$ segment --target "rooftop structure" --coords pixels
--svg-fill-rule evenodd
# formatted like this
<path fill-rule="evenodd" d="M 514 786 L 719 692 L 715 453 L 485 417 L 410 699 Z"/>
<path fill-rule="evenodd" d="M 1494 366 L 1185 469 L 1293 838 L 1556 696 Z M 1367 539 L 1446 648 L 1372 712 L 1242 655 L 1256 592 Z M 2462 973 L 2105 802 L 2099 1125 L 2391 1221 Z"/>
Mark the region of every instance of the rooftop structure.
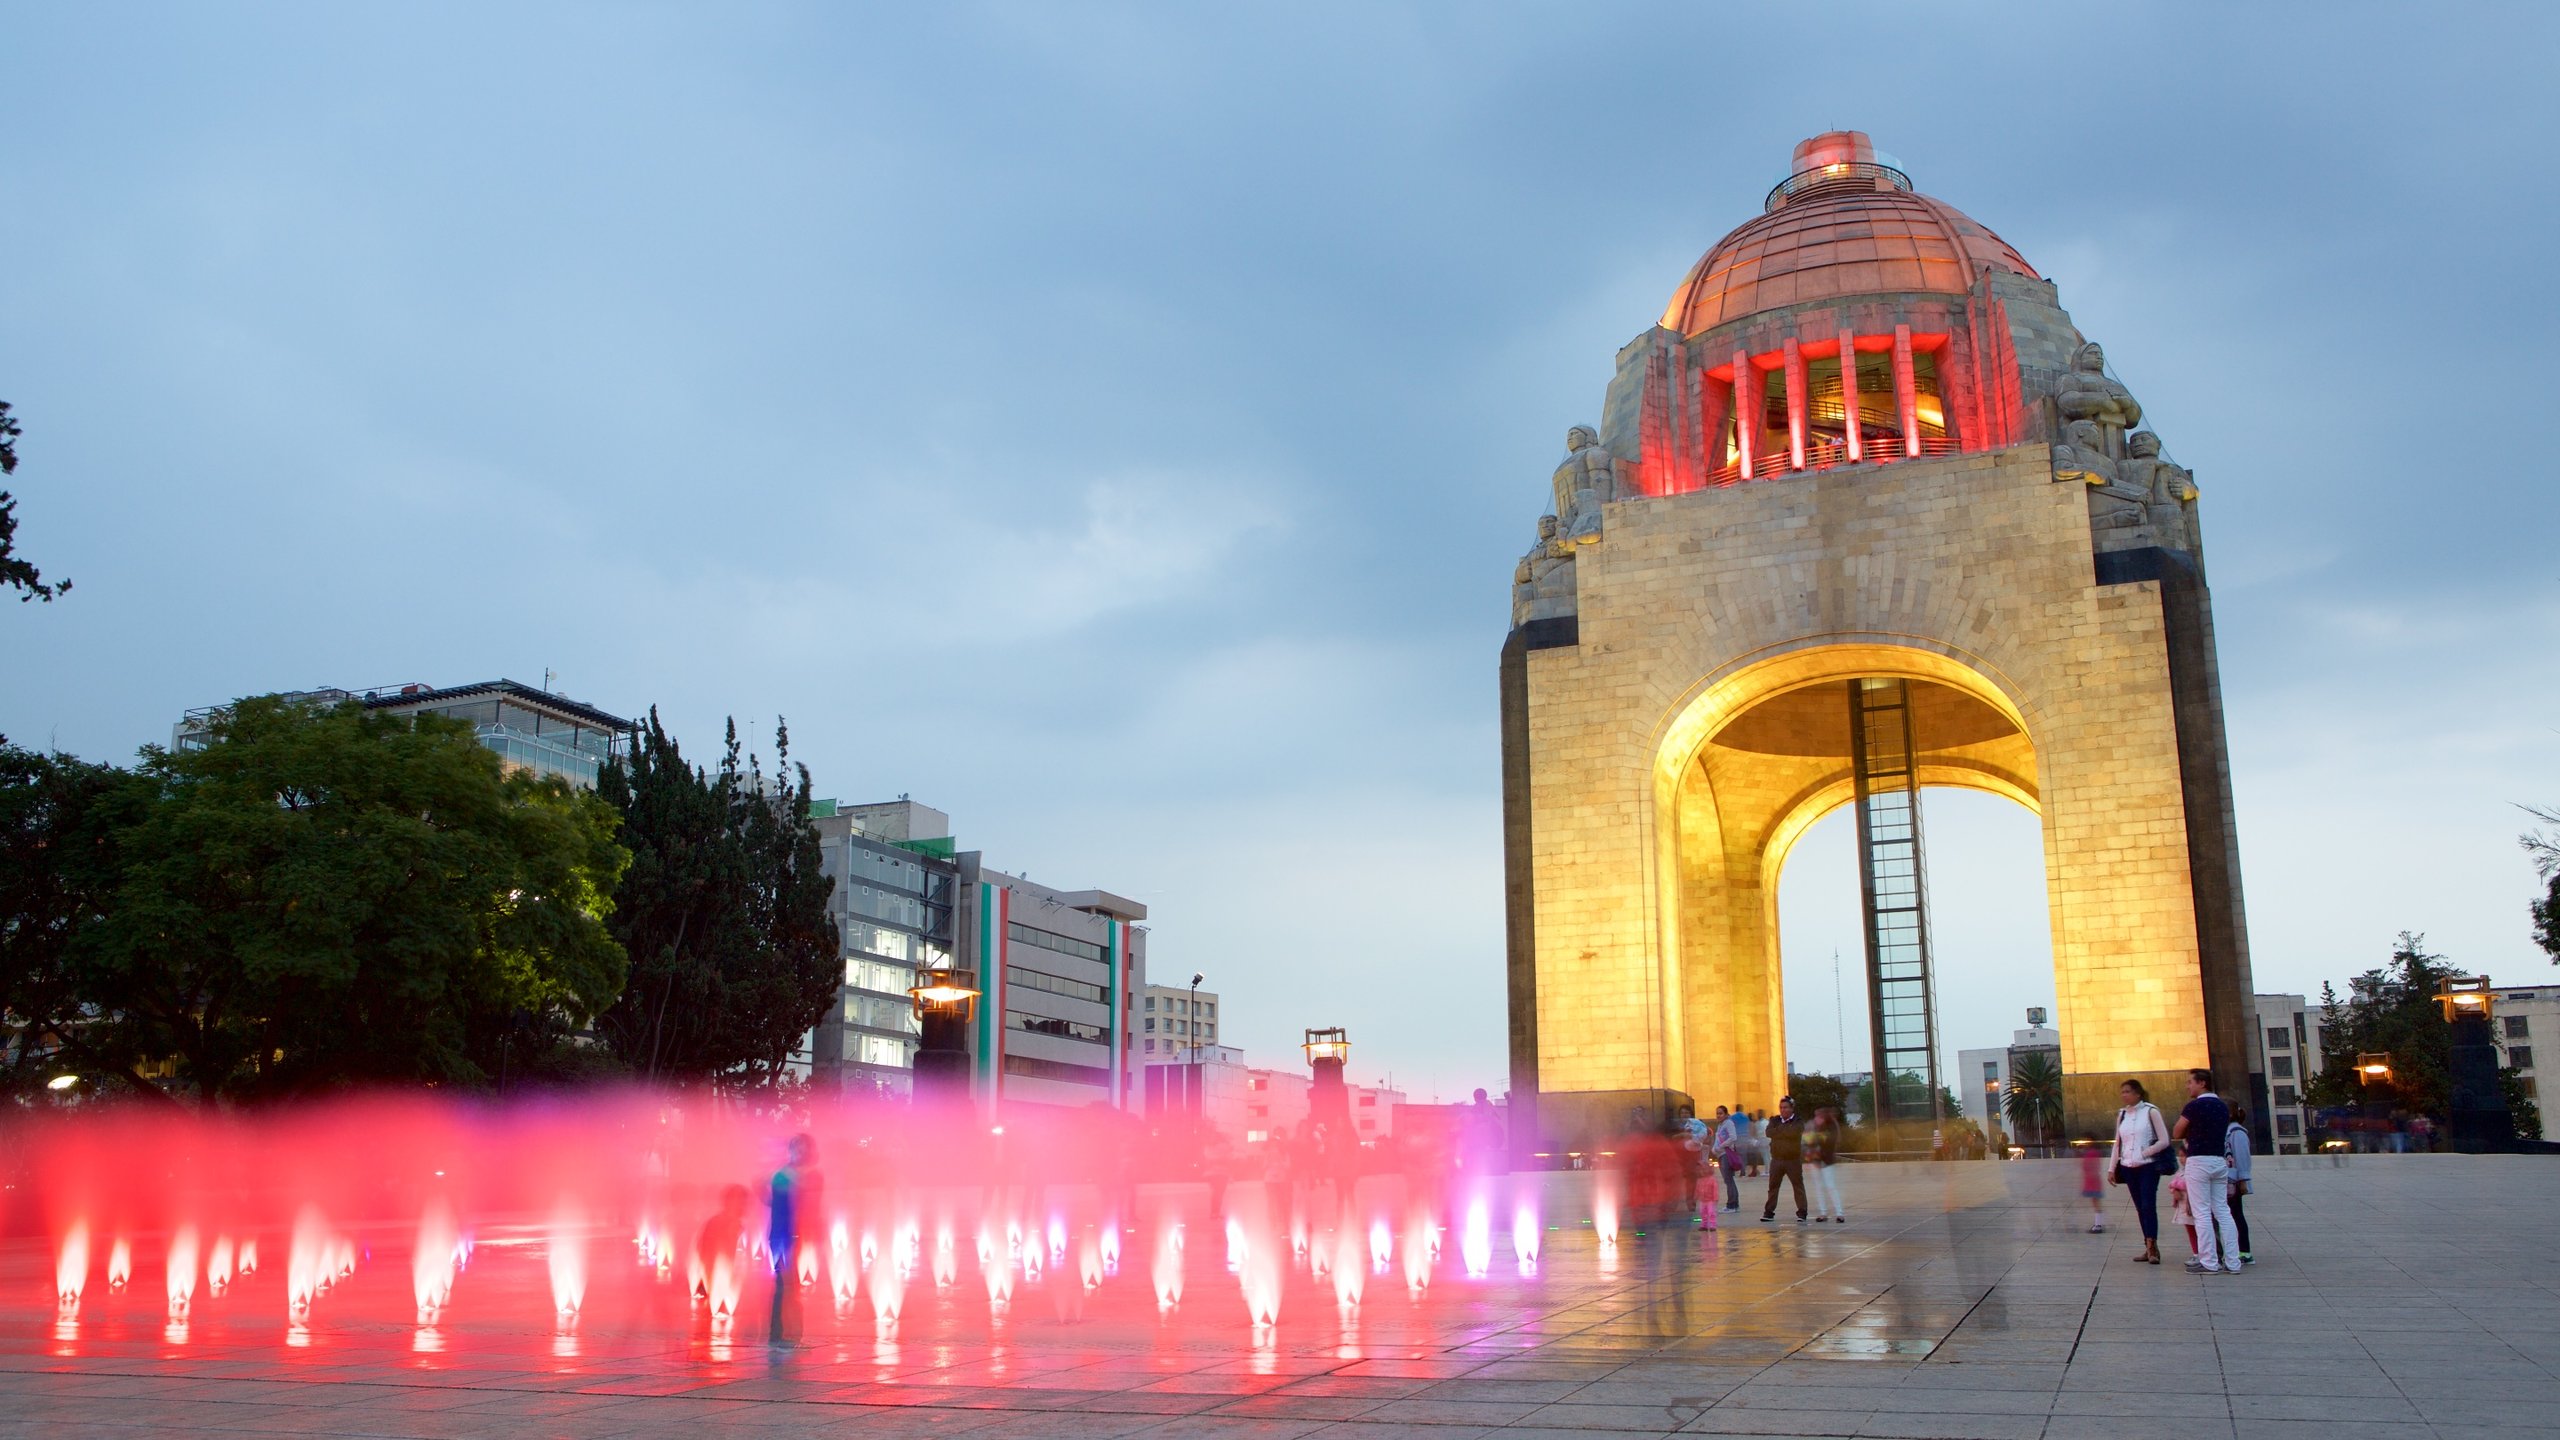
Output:
<path fill-rule="evenodd" d="M 403 715 L 433 714 L 470 723 L 477 738 L 510 766 L 540 775 L 556 775 L 581 788 L 593 788 L 603 765 L 622 750 L 633 722 L 594 706 L 520 682 L 500 679 L 450 687 L 411 683 L 355 689 L 331 687 L 280 693 L 277 698 L 327 707 L 352 702 L 371 710 Z M 190 709 L 173 729 L 172 749 L 185 750 L 204 744 L 213 722 L 231 708 L 225 705 Z"/>

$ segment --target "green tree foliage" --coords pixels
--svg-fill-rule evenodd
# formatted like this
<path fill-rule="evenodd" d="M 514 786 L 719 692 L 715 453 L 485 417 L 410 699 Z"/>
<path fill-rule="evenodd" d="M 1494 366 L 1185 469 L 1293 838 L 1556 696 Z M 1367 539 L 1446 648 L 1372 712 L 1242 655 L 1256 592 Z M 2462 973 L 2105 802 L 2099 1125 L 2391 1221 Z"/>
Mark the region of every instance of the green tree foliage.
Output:
<path fill-rule="evenodd" d="M 2520 842 L 2532 857 L 2537 874 L 2544 887 L 2544 894 L 2529 904 L 2534 940 L 2556 963 L 2560 963 L 2560 810 L 2523 806 L 2543 828 L 2522 834 Z"/>
<path fill-rule="evenodd" d="M 17 589 L 22 602 L 35 599 L 49 602 L 58 594 L 71 590 L 71 581 L 44 582 L 36 566 L 15 553 L 15 540 L 18 523 L 15 513 L 16 498 L 8 491 L 0 488 L 0 590 Z M 0 402 L 0 475 L 14 475 L 18 461 L 15 441 L 24 433 L 6 402 Z"/>
<path fill-rule="evenodd" d="M 2349 999 L 2340 1004 L 2332 986 L 2323 989 L 2322 1073 L 2311 1081 L 2305 1093 L 2315 1106 L 2385 1104 L 2398 1110 L 2442 1117 L 2449 1110 L 2452 1031 L 2435 1000 L 2441 981 L 2453 972 L 2441 956 L 2423 951 L 2423 935 L 2401 932 L 2388 964 L 2351 978 Z M 2386 1080 L 2366 1081 L 2355 1068 L 2359 1054 L 2387 1053 L 2392 1071 Z"/>
<path fill-rule="evenodd" d="M 52 1008 L 74 1069 L 211 1099 L 289 1096 L 383 1082 L 482 1084 L 526 1034 L 558 1035 L 610 1005 L 623 983 L 624 957 L 603 923 L 624 862 L 610 806 L 559 781 L 510 772 L 458 722 L 264 698 L 244 701 L 213 724 L 207 745 L 177 754 L 146 750 L 143 765 L 110 781 L 55 757 L 50 777 L 20 759 L 9 773 L 18 810 L 53 822 L 86 858 L 58 868 L 63 896 L 50 901 L 77 1016 Z M 44 995 L 39 945 L 23 970 L 12 956 L 12 983 Z M 44 807 L 47 787 L 89 793 L 93 804 Z M 18 887 L 45 899 L 39 880 Z"/>
<path fill-rule="evenodd" d="M 137 776 L 114 767 L 20 749 L 0 740 L 0 1096 L 29 1095 L 70 1065 L 133 1088 L 149 1085 L 91 1049 L 76 959 L 107 913 L 117 877 L 117 821 L 131 814 L 144 788 Z"/>
<path fill-rule="evenodd" d="M 2056 1053 L 2045 1050 L 2017 1051 L 2004 1087 L 2003 1108 L 2013 1136 L 2040 1144 L 2050 1144 L 2063 1137 L 2063 1073 Z"/>
<path fill-rule="evenodd" d="M 787 726 L 777 729 L 779 779 L 769 783 L 753 756 L 742 762 L 734 721 L 716 772 L 689 765 L 653 709 L 626 758 L 605 769 L 598 792 L 621 813 L 634 862 L 620 893 L 612 927 L 633 962 L 628 988 L 598 1029 L 632 1071 L 644 1077 L 766 1088 L 778 1082 L 792 1049 L 836 1005 L 843 979 L 838 935 L 826 908 L 832 892 L 810 819 L 809 773 L 789 762 Z"/>
<path fill-rule="evenodd" d="M 1826 1106 L 1833 1107 L 1845 1125 L 1857 1107 L 1851 1103 L 1850 1088 L 1837 1077 L 1819 1074 L 1799 1073 L 1789 1077 L 1789 1093 L 1795 1101 L 1799 1114 L 1808 1118 L 1818 1109 Z"/>

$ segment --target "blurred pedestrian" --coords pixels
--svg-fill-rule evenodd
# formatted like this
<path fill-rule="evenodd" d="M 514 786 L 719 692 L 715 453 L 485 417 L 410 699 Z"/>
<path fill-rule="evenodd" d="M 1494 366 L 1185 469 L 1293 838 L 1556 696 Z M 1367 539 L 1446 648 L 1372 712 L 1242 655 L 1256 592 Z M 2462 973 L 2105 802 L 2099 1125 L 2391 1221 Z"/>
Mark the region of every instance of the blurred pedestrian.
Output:
<path fill-rule="evenodd" d="M 1769 1185 L 1762 1221 L 1773 1221 L 1782 1184 L 1792 1184 L 1797 1219 L 1801 1223 L 1808 1219 L 1806 1192 L 1802 1168 L 1802 1121 L 1797 1117 L 1791 1096 L 1779 1101 L 1778 1114 L 1766 1122 L 1767 1169 Z"/>
<path fill-rule="evenodd" d="M 2231 1124 L 2226 1133 L 2225 1157 L 2230 1165 L 2228 1204 L 2236 1233 L 2240 1265 L 2254 1264 L 2249 1226 L 2245 1211 L 2245 1199 L 2250 1189 L 2252 1147 L 2245 1108 L 2233 1107 Z"/>
<path fill-rule="evenodd" d="M 1836 1176 L 1840 1156 L 1841 1128 L 1837 1110 L 1828 1106 L 1817 1107 L 1812 1122 L 1803 1133 L 1802 1152 L 1813 1198 L 1814 1222 L 1845 1223 L 1846 1218 Z"/>
<path fill-rule="evenodd" d="M 808 1134 L 799 1134 L 788 1143 L 785 1164 L 773 1174 L 769 1186 L 767 1249 L 772 1264 L 774 1284 L 768 1338 L 776 1345 L 789 1343 L 798 1329 L 796 1303 L 790 1304 L 786 1315 L 786 1300 L 796 1302 L 799 1283 L 796 1249 L 802 1242 L 802 1215 L 815 1215 L 814 1141 Z"/>
<path fill-rule="evenodd" d="M 2158 1248 L 2158 1188 L 2166 1173 L 2174 1167 L 2174 1148 L 2171 1134 L 2159 1110 L 2147 1099 L 2147 1090 L 2138 1079 L 2128 1078 L 2121 1083 L 2119 1093 L 2122 1104 L 2117 1121 L 2113 1174 L 2113 1180 L 2129 1189 L 2145 1245 L 2138 1260 L 2143 1263 L 2160 1264 Z"/>
<path fill-rule="evenodd" d="M 2094 1234 L 2103 1232 L 2103 1200 L 2104 1182 L 2102 1177 L 2105 1155 L 2095 1134 L 2084 1132 L 2078 1143 L 2078 1154 L 2082 1171 L 2082 1195 L 2088 1200 L 2092 1214 L 2089 1231 Z"/>
<path fill-rule="evenodd" d="M 2228 1199 L 2229 1162 L 2222 1153 L 2232 1121 L 2231 1107 L 2213 1091 L 2211 1071 L 2201 1068 L 2190 1070 L 2187 1086 L 2190 1097 L 2172 1131 L 2185 1145 L 2184 1179 L 2197 1233 L 2197 1258 L 2186 1267 L 2194 1274 L 2239 1273 L 2239 1243 Z"/>

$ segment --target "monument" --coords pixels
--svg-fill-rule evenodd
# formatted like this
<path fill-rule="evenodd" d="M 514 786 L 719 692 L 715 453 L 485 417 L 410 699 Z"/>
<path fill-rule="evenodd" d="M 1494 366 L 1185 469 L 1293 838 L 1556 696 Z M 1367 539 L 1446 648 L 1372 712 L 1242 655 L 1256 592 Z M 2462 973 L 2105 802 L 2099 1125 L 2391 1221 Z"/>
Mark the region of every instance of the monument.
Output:
<path fill-rule="evenodd" d="M 2169 461 L 2136 400 L 2023 256 L 1978 222 L 1927 196 L 1859 131 L 1805 140 L 1759 215 L 1720 240 L 1682 281 L 1659 323 L 1621 350 L 1598 428 L 1571 428 L 1536 544 L 1518 564 L 1501 670 L 1511 1061 L 1517 1146 L 1551 1153 L 1689 1104 L 1774 1105 L 1786 1076 L 1776 892 L 1789 847 L 1817 818 L 1856 806 L 1878 1109 L 1914 1124 L 1934 1121 L 1938 1044 L 1918 790 L 1951 784 L 2007 796 L 2041 817 L 2068 1124 L 2103 1127 L 2127 1075 L 2172 1098 L 2185 1068 L 2208 1063 L 2240 1090 L 2251 987 L 2211 616 L 2192 475 Z"/>

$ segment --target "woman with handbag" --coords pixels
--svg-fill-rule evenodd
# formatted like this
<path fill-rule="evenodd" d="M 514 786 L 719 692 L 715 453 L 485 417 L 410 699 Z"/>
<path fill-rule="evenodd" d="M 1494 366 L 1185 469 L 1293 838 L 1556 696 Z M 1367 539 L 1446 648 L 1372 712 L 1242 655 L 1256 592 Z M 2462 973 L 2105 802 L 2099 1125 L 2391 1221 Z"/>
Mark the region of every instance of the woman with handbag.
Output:
<path fill-rule="evenodd" d="M 2144 1241 L 2139 1263 L 2159 1264 L 2158 1239 L 2158 1187 L 2163 1177 L 2174 1169 L 2176 1162 L 2170 1132 L 2158 1109 L 2148 1101 L 2146 1088 L 2137 1079 L 2127 1078 L 2120 1086 L 2121 1107 L 2116 1128 L 2112 1182 L 2126 1187 L 2131 1194 Z"/>

